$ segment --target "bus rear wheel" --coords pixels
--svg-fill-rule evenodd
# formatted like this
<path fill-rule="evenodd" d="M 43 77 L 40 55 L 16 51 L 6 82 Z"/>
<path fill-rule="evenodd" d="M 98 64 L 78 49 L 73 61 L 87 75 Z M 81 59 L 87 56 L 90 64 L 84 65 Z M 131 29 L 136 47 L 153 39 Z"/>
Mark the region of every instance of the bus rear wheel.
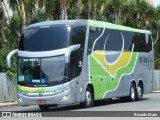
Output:
<path fill-rule="evenodd" d="M 84 107 L 90 107 L 94 106 L 94 101 L 93 94 L 90 88 L 88 86 L 85 93 L 85 101 L 81 103 L 81 106 Z"/>
<path fill-rule="evenodd" d="M 136 97 L 136 88 L 134 84 L 132 83 L 131 82 L 130 89 L 130 94 L 128 98 L 130 102 L 131 102 L 135 101 Z"/>
<path fill-rule="evenodd" d="M 47 105 L 39 105 L 39 107 L 42 111 L 47 110 L 49 110 L 49 106 Z"/>
<path fill-rule="evenodd" d="M 141 84 L 139 83 L 137 88 L 136 97 L 137 102 L 138 101 L 142 99 L 143 97 L 143 89 Z"/>

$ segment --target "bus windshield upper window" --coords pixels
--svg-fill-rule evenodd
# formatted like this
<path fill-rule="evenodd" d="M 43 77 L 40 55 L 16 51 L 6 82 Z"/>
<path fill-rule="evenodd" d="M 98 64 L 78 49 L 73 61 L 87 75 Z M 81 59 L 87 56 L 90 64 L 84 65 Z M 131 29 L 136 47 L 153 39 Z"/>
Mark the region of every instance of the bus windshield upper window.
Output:
<path fill-rule="evenodd" d="M 21 37 L 19 46 L 19 50 L 26 51 L 47 51 L 59 49 L 65 48 L 69 46 L 70 32 L 70 27 L 45 27 L 43 28 L 38 28 L 28 29 L 24 30 L 24 31 Z"/>

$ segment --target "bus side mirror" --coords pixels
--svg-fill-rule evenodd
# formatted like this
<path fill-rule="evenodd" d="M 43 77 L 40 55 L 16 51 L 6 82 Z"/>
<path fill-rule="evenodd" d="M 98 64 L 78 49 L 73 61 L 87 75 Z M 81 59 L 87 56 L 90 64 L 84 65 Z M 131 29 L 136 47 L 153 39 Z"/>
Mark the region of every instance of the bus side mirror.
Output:
<path fill-rule="evenodd" d="M 76 44 L 78 45 L 73 45 L 67 48 L 66 52 L 65 53 L 65 63 L 69 63 L 70 59 L 71 52 L 76 50 L 80 48 L 80 44 Z"/>
<path fill-rule="evenodd" d="M 18 52 L 18 49 L 16 49 L 12 51 L 7 55 L 6 61 L 7 67 L 10 68 L 11 66 L 11 58 L 14 54 Z"/>

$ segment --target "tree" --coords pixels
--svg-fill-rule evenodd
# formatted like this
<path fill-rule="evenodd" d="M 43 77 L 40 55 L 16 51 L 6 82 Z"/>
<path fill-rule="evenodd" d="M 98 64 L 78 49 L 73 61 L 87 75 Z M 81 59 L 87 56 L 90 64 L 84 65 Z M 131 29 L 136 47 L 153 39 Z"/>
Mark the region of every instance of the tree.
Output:
<path fill-rule="evenodd" d="M 1 42 L 2 46 L 1 46 L 4 50 L 6 48 L 7 38 L 6 40 L 5 31 L 6 19 L 5 14 L 6 14 L 5 10 L 6 12 L 5 8 L 5 4 L 3 0 L 1 0 L 2 16 L 2 18 L 1 22 L 2 20 L 1 27 L 2 40 L 3 39 Z"/>
<path fill-rule="evenodd" d="M 155 16 L 153 21 L 154 29 L 154 30 L 156 34 L 155 36 L 156 36 L 154 41 L 154 45 L 157 43 L 160 36 L 160 6 L 157 6 L 155 13 Z"/>
<path fill-rule="evenodd" d="M 123 7 L 123 2 L 125 1 L 121 0 L 111 0 L 109 5 L 110 7 L 111 12 L 112 10 L 112 14 L 114 17 L 113 16 L 114 20 L 114 23 L 119 24 L 121 23 L 121 15 L 122 11 L 121 11 Z"/>
<path fill-rule="evenodd" d="M 10 7 L 12 10 L 13 12 L 14 10 L 13 16 L 11 20 L 12 24 L 10 25 L 13 25 L 15 28 L 14 29 L 18 37 L 20 38 L 21 33 L 23 29 L 24 29 L 26 25 L 26 20 L 27 22 L 26 17 L 25 5 L 23 5 L 27 2 L 24 0 L 9 0 Z M 20 19 L 21 20 L 20 23 L 22 23 L 21 26 L 21 28 L 17 27 L 14 26 L 16 26 L 15 23 L 13 23 L 16 18 Z"/>
<path fill-rule="evenodd" d="M 1 44 L 0 49 L 0 53 L 4 53 L 2 58 L 0 55 L 0 59 L 4 59 L 5 54 L 6 56 L 5 47 L 8 51 L 17 48 L 18 43 L 21 34 L 24 27 L 30 24 L 46 20 L 73 19 L 91 19 L 105 21 L 113 23 L 141 29 L 147 29 L 151 31 L 154 40 L 154 44 L 156 56 L 156 65 L 160 65 L 159 60 L 160 56 L 158 55 L 160 51 L 160 44 L 159 40 L 160 34 L 160 6 L 155 8 L 147 3 L 146 0 L 8 0 L 9 2 L 10 8 L 13 12 L 13 16 L 9 18 L 4 15 L 8 15 L 6 9 L 6 5 L 4 1 L 5 0 L 1 0 L 0 7 L 0 40 Z M 3 68 L 3 71 L 6 71 L 5 66 L 1 67 L 4 62 L 1 63 L 0 68 Z"/>
<path fill-rule="evenodd" d="M 26 0 L 9 0 L 9 3 L 12 10 L 17 13 L 17 16 L 18 14 L 21 18 L 22 22 L 22 29 L 24 29 L 26 25 L 26 13 L 25 8 L 25 4 L 26 2 L 26 5 L 29 0 L 24 1 Z"/>
<path fill-rule="evenodd" d="M 67 20 L 68 19 L 67 8 L 70 2 L 70 0 L 59 0 L 60 10 L 61 16 L 60 14 L 60 19 L 65 20 Z"/>
<path fill-rule="evenodd" d="M 44 14 L 46 18 L 46 19 L 53 20 L 54 18 L 54 12 L 56 9 L 56 0 L 37 0 L 36 7 L 36 13 L 44 13 Z"/>

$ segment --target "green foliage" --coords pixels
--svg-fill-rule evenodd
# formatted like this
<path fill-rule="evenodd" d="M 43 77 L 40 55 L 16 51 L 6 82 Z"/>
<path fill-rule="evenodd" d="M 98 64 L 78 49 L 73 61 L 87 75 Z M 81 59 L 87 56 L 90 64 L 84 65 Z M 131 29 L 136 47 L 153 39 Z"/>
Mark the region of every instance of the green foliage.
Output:
<path fill-rule="evenodd" d="M 43 13 L 37 13 L 37 15 L 31 16 L 33 17 L 29 20 L 31 21 L 27 21 L 27 25 L 39 22 L 47 20 L 46 19 L 45 14 Z"/>
<path fill-rule="evenodd" d="M 3 14 L 3 12 L 0 6 L 0 19 L 1 21 Z"/>
<path fill-rule="evenodd" d="M 155 60 L 154 58 L 155 62 L 154 60 L 155 64 L 155 69 L 156 69 L 160 70 L 160 55 L 155 55 Z"/>
<path fill-rule="evenodd" d="M 35 23 L 49 19 L 50 20 L 56 20 L 61 18 L 62 10 L 66 8 L 66 13 L 62 13 L 67 15 L 69 19 L 91 19 L 105 21 L 117 24 L 119 24 L 131 27 L 143 29 L 148 29 L 152 32 L 152 36 L 154 40 L 157 38 L 160 32 L 160 6 L 155 8 L 147 3 L 146 0 L 127 0 L 129 1 L 123 0 L 64 0 L 60 2 L 60 0 L 8 0 L 10 8 L 13 10 L 13 15 L 9 18 L 6 19 L 5 30 L 5 36 L 7 40 L 6 46 L 5 50 L 2 46 L 3 40 L 2 35 L 2 31 L 0 30 L 0 72 L 6 72 L 11 76 L 15 78 L 16 74 L 15 74 L 17 69 L 16 62 L 17 64 L 16 55 L 12 59 L 12 68 L 8 69 L 6 66 L 6 57 L 9 52 L 17 48 L 21 33 L 23 29 L 24 22 L 26 26 L 30 24 Z M 159 40 L 154 46 L 155 50 L 155 68 L 160 70 L 160 44 Z M 2 21 L 3 12 L 0 6 L 0 29 L 3 22 Z M 26 23 L 24 21 L 23 21 L 25 17 Z M 24 7 L 24 12 L 23 9 L 23 5 Z"/>
<path fill-rule="evenodd" d="M 12 66 L 11 68 L 7 68 L 6 63 L 6 57 L 8 53 L 12 50 L 16 49 L 18 44 L 18 42 L 16 38 L 15 38 L 13 33 L 12 35 L 12 30 L 10 30 L 9 28 L 5 30 L 6 38 L 8 41 L 6 44 L 8 45 L 6 45 L 7 47 L 5 49 L 1 47 L 0 50 L 0 72 L 4 72 L 8 74 L 11 78 L 16 79 L 17 63 L 17 57 L 15 56 L 12 57 Z M 0 36 L 0 41 L 3 41 L 1 37 Z"/>
<path fill-rule="evenodd" d="M 12 67 L 9 69 L 7 68 L 6 63 L 6 58 L 7 54 L 11 51 L 9 50 L 0 50 L 0 56 L 1 54 L 0 58 L 0 62 L 1 60 L 0 65 L 0 72 L 5 72 L 6 73 L 11 77 L 15 79 L 16 77 L 17 65 L 16 62 L 17 64 L 16 60 L 17 62 L 16 57 L 15 55 L 12 59 Z"/>
<path fill-rule="evenodd" d="M 18 14 L 14 13 L 13 12 L 13 16 L 9 19 L 9 24 L 10 22 L 9 26 L 8 26 L 12 33 L 14 33 L 14 36 L 16 36 L 18 31 L 19 32 L 21 33 L 22 27 L 22 22 L 21 18 Z"/>
<path fill-rule="evenodd" d="M 68 10 L 68 18 L 71 19 L 76 19 L 77 17 L 78 10 L 77 6 L 71 6 Z"/>
<path fill-rule="evenodd" d="M 7 55 L 5 51 L 1 50 L 0 51 L 0 56 L 1 54 L 0 58 L 0 62 L 1 60 L 0 65 L 0 72 L 6 72 L 6 68 L 7 70 L 6 65 L 6 55 Z"/>

